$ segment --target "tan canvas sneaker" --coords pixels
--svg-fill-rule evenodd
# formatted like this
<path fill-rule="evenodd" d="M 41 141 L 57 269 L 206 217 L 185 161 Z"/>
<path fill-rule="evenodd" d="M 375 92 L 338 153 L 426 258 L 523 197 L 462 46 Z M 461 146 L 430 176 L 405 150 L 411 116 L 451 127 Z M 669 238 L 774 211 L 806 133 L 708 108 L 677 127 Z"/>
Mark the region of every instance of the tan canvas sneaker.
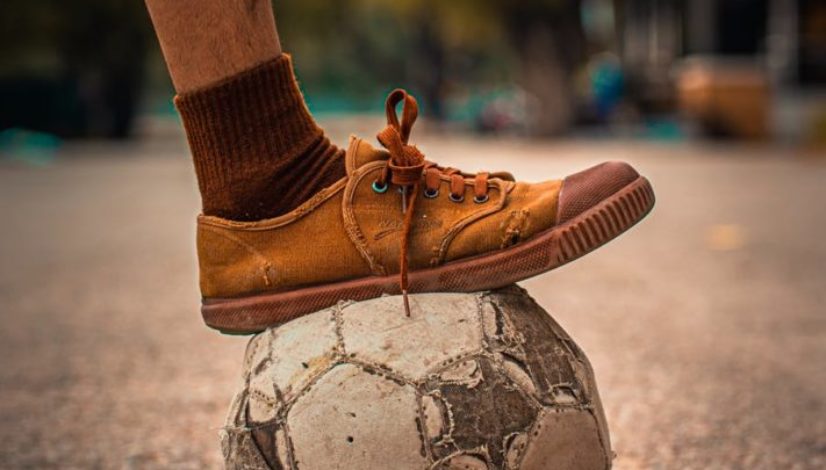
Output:
<path fill-rule="evenodd" d="M 650 183 L 626 163 L 608 162 L 562 179 L 534 184 L 516 182 L 509 173 L 468 174 L 427 161 L 415 147 L 407 143 L 417 112 L 415 99 L 398 89 L 387 98 L 388 125 L 377 137 L 385 149 L 376 149 L 363 140 L 352 136 L 346 155 L 346 177 L 320 192 L 290 213 L 271 219 L 252 222 L 238 222 L 200 215 L 197 232 L 204 319 L 209 326 L 230 333 L 250 333 L 328 307 L 344 299 L 362 300 L 388 294 L 404 293 L 404 309 L 410 311 L 406 293 L 447 291 L 464 292 L 502 287 L 565 264 L 611 240 L 643 218 L 655 203 Z M 404 103 L 401 121 L 396 114 L 397 104 Z"/>

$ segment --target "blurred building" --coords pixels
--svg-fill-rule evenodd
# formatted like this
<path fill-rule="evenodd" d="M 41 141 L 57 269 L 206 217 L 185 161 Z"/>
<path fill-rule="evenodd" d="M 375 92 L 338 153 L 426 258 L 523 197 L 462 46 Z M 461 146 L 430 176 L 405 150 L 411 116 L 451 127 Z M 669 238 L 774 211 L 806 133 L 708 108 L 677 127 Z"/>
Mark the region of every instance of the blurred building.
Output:
<path fill-rule="evenodd" d="M 783 126 L 791 120 L 815 121 L 801 124 L 817 127 L 818 115 L 824 112 L 823 90 L 826 85 L 826 3 L 815 0 L 693 0 L 689 2 L 674 0 L 620 0 L 615 2 L 620 32 L 620 54 L 635 98 L 645 112 L 667 111 L 678 105 L 687 115 L 697 120 L 707 133 L 746 138 L 765 138 L 778 133 L 781 137 L 799 126 Z M 814 102 L 803 97 L 816 96 Z M 811 132 L 823 132 L 815 127 Z"/>

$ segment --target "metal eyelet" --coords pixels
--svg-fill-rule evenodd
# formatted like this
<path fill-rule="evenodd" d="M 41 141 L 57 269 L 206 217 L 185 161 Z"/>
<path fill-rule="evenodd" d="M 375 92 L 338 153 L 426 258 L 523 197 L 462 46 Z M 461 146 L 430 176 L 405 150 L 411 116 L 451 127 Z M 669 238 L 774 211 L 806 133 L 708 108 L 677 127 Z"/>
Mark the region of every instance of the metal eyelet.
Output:
<path fill-rule="evenodd" d="M 455 195 L 452 193 L 450 193 L 449 198 L 452 202 L 459 203 L 463 202 L 464 200 L 464 194 L 459 195 Z"/>
<path fill-rule="evenodd" d="M 372 183 L 372 188 L 375 193 L 380 193 L 378 194 L 385 193 L 388 189 L 389 186 L 386 182 L 382 187 L 377 180 Z"/>
<path fill-rule="evenodd" d="M 478 204 L 482 204 L 488 201 L 489 199 L 488 193 L 482 196 L 483 197 L 474 196 L 473 201 Z"/>
<path fill-rule="evenodd" d="M 423 193 L 424 197 L 432 199 L 435 198 L 439 195 L 439 191 L 438 189 L 434 189 L 426 188 Z"/>

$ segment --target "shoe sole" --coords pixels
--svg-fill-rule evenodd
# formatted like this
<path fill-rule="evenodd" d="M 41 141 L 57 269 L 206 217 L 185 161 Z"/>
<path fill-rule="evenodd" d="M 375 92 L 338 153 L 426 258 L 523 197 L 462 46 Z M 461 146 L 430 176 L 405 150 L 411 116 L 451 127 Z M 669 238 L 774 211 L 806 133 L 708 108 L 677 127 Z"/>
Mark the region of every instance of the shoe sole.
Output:
<path fill-rule="evenodd" d="M 469 292 L 499 288 L 531 277 L 561 266 L 582 256 L 612 240 L 641 220 L 654 206 L 655 198 L 651 185 L 643 176 L 637 179 L 591 208 L 562 224 L 547 230 L 523 242 L 501 250 L 409 273 L 409 293 L 440 292 Z M 207 325 L 227 334 L 251 334 L 290 320 L 334 305 L 341 300 L 364 300 L 378 297 L 384 294 L 400 294 L 397 274 L 384 276 L 374 276 L 329 284 L 303 288 L 281 293 L 272 293 L 240 298 L 220 299 L 204 299 L 202 306 L 202 315 Z"/>

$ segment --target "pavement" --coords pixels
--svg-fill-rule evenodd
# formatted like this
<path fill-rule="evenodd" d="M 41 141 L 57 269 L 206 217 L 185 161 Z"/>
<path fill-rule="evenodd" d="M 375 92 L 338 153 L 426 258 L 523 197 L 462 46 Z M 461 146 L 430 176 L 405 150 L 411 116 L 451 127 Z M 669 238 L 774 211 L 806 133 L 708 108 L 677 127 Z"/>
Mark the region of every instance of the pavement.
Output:
<path fill-rule="evenodd" d="M 649 219 L 588 257 L 523 284 L 574 338 L 590 358 L 596 372 L 619 469 L 811 469 L 826 467 L 826 157 L 767 146 L 591 140 L 537 142 L 431 134 L 417 141 L 431 159 L 466 169 L 510 169 L 521 179 L 536 180 L 562 175 L 606 159 L 629 160 L 652 180 L 659 201 Z M 97 143 L 69 145 L 49 164 L 0 159 L 0 468 L 221 468 L 218 432 L 238 380 L 245 338 L 220 335 L 200 323 L 193 223 L 199 204 L 196 184 L 183 138 L 174 130 L 167 137 L 123 145 Z M 343 123 L 330 123 L 336 141 L 344 142 Z"/>

